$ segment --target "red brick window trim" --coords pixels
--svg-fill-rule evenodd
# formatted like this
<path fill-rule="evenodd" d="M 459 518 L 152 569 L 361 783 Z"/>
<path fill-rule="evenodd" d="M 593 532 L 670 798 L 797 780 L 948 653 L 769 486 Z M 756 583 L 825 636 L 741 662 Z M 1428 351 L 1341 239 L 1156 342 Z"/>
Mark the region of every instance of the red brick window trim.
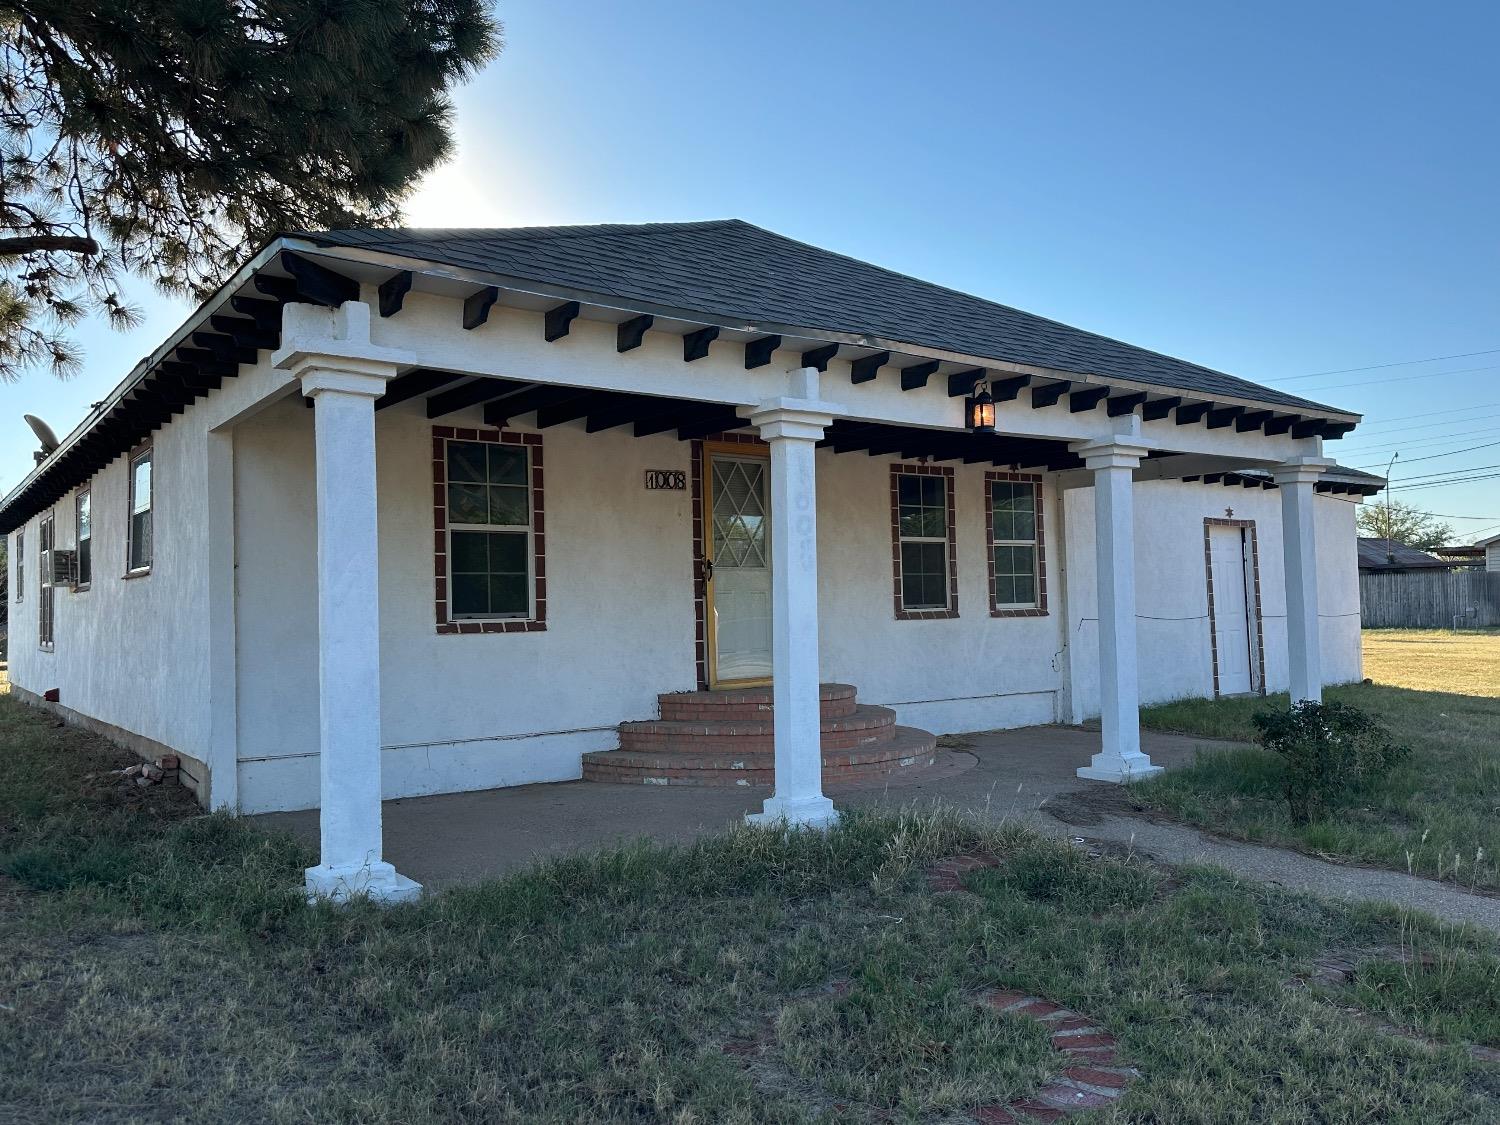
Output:
<path fill-rule="evenodd" d="M 1041 475 L 1001 471 L 987 471 L 985 475 L 984 507 L 986 526 L 986 549 L 990 616 L 1000 618 L 1039 617 L 1048 615 L 1044 517 L 1042 493 L 1042 479 Z M 1011 538 L 996 541 L 995 488 L 997 484 L 1030 486 L 1033 499 L 1034 529 L 1032 537 Z M 1001 600 L 1001 585 L 1013 572 L 1008 570 L 1002 573 L 997 563 L 998 548 L 1007 553 L 1030 546 L 1036 594 L 1029 604 Z"/>
<path fill-rule="evenodd" d="M 440 634 L 468 634 L 537 632 L 546 630 L 547 596 L 545 557 L 545 521 L 542 435 L 517 431 L 434 426 L 432 430 L 432 469 L 433 473 L 435 610 L 436 632 Z M 447 479 L 448 445 L 450 441 L 520 446 L 526 450 L 530 491 L 530 553 L 532 608 L 529 616 L 488 619 L 450 619 L 450 538 Z"/>
<path fill-rule="evenodd" d="M 960 615 L 958 610 L 954 473 L 952 466 L 897 463 L 891 465 L 890 496 L 894 614 L 897 620 L 921 620 L 955 618 Z M 913 548 L 912 554 L 930 555 L 933 543 L 944 547 L 943 568 L 946 572 L 946 606 L 907 607 L 905 595 L 907 584 L 904 563 L 908 548 Z M 942 498 L 935 499 L 924 493 L 923 501 L 933 501 L 945 515 L 945 534 L 913 536 L 902 532 L 902 499 L 903 481 L 936 477 L 941 483 Z"/>
<path fill-rule="evenodd" d="M 1253 586 L 1254 636 L 1254 656 L 1258 669 L 1258 694 L 1266 695 L 1265 658 L 1261 588 L 1258 549 L 1258 538 L 1255 521 L 1207 516 L 1204 520 L 1204 546 L 1214 697 L 1220 696 L 1219 659 L 1213 583 L 1211 529 L 1214 525 L 1247 529 L 1251 561 L 1251 577 Z"/>

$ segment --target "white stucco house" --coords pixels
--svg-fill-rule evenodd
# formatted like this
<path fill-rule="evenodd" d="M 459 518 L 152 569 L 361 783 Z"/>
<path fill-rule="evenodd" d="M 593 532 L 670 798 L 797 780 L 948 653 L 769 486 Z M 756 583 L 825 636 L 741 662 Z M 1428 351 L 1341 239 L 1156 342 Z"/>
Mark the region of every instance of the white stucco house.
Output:
<path fill-rule="evenodd" d="M 10 534 L 11 679 L 16 693 L 149 754 L 174 753 L 205 805 L 244 812 L 321 807 L 322 863 L 308 872 L 313 893 L 403 897 L 415 888 L 381 859 L 380 799 L 567 779 L 772 785 L 764 815 L 817 825 L 834 815 L 823 781 L 924 766 L 937 733 L 1102 718 L 1101 749 L 1084 776 L 1118 781 L 1150 771 L 1136 728 L 1139 702 L 1289 688 L 1298 699 L 1361 676 L 1354 503 L 1383 483 L 1325 458 L 1322 444 L 1353 429 L 1358 416 L 789 240 L 741 221 L 505 230 L 357 230 L 288 235 L 263 248 L 0 501 L 0 530 Z"/>

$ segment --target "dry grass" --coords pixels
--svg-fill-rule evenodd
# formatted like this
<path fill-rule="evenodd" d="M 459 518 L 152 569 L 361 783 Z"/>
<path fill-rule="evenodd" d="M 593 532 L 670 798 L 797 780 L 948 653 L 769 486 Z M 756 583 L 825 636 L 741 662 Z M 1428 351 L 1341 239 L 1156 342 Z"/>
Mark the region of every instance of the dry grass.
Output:
<path fill-rule="evenodd" d="M 1500 630 L 1454 632 L 1442 630 L 1381 629 L 1363 631 L 1364 675 L 1377 684 L 1423 691 L 1500 698 Z"/>
<path fill-rule="evenodd" d="M 1276 756 L 1258 748 L 1200 753 L 1193 765 L 1173 770 L 1132 790 L 1137 799 L 1183 820 L 1231 836 L 1296 848 L 1314 855 L 1369 863 L 1490 890 L 1500 889 L 1500 634 L 1405 630 L 1374 630 L 1364 633 L 1365 672 L 1375 682 L 1330 688 L 1324 698 L 1368 710 L 1388 725 L 1397 741 L 1412 748 L 1411 758 L 1327 819 L 1308 825 L 1292 825 L 1285 806 L 1282 764 Z M 1180 701 L 1142 709 L 1142 724 L 1149 728 L 1250 742 L 1256 737 L 1251 717 L 1263 709 L 1288 706 L 1286 694 L 1261 699 L 1248 697 Z"/>
<path fill-rule="evenodd" d="M 1060 1065 L 1033 1025 L 976 1007 L 975 991 L 1004 985 L 1047 996 L 1100 1020 L 1144 1074 L 1097 1122 L 1495 1122 L 1500 1075 L 1455 1047 L 1433 1050 L 1386 1033 L 1314 991 L 1284 986 L 1325 950 L 1392 945 L 1403 937 L 1463 953 L 1477 972 L 1438 991 L 1408 990 L 1393 1015 L 1414 1025 L 1440 1003 L 1465 1005 L 1500 972 L 1498 944 L 1385 911 L 1330 905 L 1201 869 L 1169 878 L 1141 860 L 1092 859 L 1062 843 L 937 812 L 856 812 L 828 834 L 743 830 L 678 847 L 631 846 L 555 861 L 396 909 L 308 909 L 297 890 L 305 855 L 292 841 L 93 777 L 123 759 L 99 741 L 4 698 L 0 702 L 0 1121 L 357 1123 L 361 1122 L 670 1123 L 674 1125 L 938 1125 L 1031 1089 Z M 934 893 L 920 873 L 935 856 L 989 850 L 1005 862 L 970 879 L 974 895 Z M 768 1051 L 752 1069 L 722 1046 L 768 1033 Z M 1441 1025 L 1430 1030 L 1447 1042 L 1490 1028 Z M 847 980 L 842 997 L 821 986 Z"/>

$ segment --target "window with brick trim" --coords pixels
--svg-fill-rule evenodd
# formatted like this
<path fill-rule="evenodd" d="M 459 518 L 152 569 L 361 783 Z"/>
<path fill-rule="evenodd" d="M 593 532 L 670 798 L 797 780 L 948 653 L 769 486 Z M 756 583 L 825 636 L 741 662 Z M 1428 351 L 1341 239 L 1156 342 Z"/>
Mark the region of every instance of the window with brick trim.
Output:
<path fill-rule="evenodd" d="M 53 649 L 54 640 L 55 589 L 50 580 L 53 562 L 52 553 L 55 543 L 55 515 L 49 511 L 39 522 L 39 573 L 40 577 L 38 607 L 38 637 L 40 648 Z"/>
<path fill-rule="evenodd" d="M 986 523 L 990 608 L 993 616 L 1036 616 L 1046 613 L 1046 589 L 1041 482 L 1039 475 L 989 471 L 986 475 Z"/>
<path fill-rule="evenodd" d="M 541 435 L 503 431 L 434 427 L 435 532 L 438 632 L 451 633 L 533 631 L 545 628 L 545 578 L 543 544 Z"/>
<path fill-rule="evenodd" d="M 129 509 L 127 559 L 127 575 L 143 574 L 150 570 L 153 560 L 153 449 L 148 446 L 131 455 L 129 466 Z"/>
<path fill-rule="evenodd" d="M 75 540 L 77 556 L 77 589 L 87 588 L 91 582 L 91 494 L 89 488 L 78 492 L 75 503 Z"/>
<path fill-rule="evenodd" d="M 900 620 L 957 616 L 956 563 L 953 476 L 951 467 L 923 465 L 892 465 L 891 480 L 894 592 L 895 613 Z"/>

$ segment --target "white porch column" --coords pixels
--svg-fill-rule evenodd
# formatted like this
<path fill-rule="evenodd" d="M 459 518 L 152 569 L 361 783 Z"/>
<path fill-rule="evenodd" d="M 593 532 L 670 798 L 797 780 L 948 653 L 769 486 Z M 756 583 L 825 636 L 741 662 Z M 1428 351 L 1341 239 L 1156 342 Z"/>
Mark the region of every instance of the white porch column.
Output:
<path fill-rule="evenodd" d="M 1140 749 L 1133 520 L 1133 472 L 1149 450 L 1123 440 L 1101 440 L 1072 447 L 1093 474 L 1095 498 L 1095 538 L 1097 579 L 1102 746 L 1089 765 L 1076 770 L 1078 777 L 1121 783 L 1161 772 Z"/>
<path fill-rule="evenodd" d="M 821 789 L 821 772 L 815 446 L 840 408 L 818 400 L 818 370 L 805 367 L 791 373 L 789 395 L 763 403 L 748 415 L 770 447 L 774 788 L 761 813 L 747 815 L 749 822 L 778 822 L 811 827 L 832 825 L 839 815 Z"/>
<path fill-rule="evenodd" d="M 1284 463 L 1272 471 L 1281 496 L 1288 648 L 1291 702 L 1320 701 L 1322 685 L 1314 501 L 1316 481 L 1333 462 L 1327 458 L 1307 456 Z"/>
<path fill-rule="evenodd" d="M 343 901 L 359 895 L 387 903 L 418 898 L 422 887 L 398 872 L 382 858 L 377 508 L 374 405 L 403 357 L 369 345 L 369 306 L 350 301 L 333 313 L 293 304 L 284 309 L 284 345 L 274 362 L 299 376 L 302 393 L 314 401 L 318 538 L 321 862 L 305 871 L 309 898 Z"/>

